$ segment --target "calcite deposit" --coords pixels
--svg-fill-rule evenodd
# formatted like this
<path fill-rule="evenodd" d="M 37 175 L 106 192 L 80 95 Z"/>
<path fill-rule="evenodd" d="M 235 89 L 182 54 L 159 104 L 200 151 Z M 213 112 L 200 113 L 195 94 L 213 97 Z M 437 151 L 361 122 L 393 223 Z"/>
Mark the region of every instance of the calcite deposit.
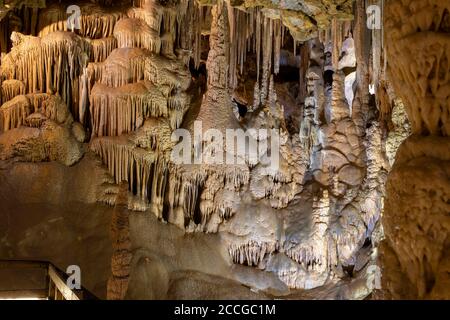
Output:
<path fill-rule="evenodd" d="M 449 231 L 450 153 L 449 64 L 450 4 L 436 0 L 370 1 L 334 0 L 276 1 L 239 0 L 31 1 L 14 0 L 0 6 L 0 259 L 49 260 L 63 270 L 69 265 L 81 265 L 85 288 L 103 299 L 292 299 L 449 298 Z M 379 6 L 381 27 L 369 29 L 369 5 Z"/>

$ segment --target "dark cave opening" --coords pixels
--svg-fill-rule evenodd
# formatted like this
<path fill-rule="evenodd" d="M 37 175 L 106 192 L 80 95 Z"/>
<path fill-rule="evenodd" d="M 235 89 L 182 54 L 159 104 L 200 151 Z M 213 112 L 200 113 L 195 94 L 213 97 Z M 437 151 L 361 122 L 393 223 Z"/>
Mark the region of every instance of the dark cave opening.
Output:
<path fill-rule="evenodd" d="M 244 118 L 248 111 L 248 106 L 238 102 L 237 100 L 233 99 L 233 101 L 237 106 L 240 117 Z"/>
<path fill-rule="evenodd" d="M 332 70 L 326 70 L 324 73 L 324 83 L 325 87 L 332 87 L 333 83 L 333 79 L 334 71 Z"/>
<path fill-rule="evenodd" d="M 274 81 L 278 83 L 291 82 L 298 82 L 300 77 L 299 68 L 287 65 L 280 65 L 279 72 L 279 73 L 274 75 Z"/>

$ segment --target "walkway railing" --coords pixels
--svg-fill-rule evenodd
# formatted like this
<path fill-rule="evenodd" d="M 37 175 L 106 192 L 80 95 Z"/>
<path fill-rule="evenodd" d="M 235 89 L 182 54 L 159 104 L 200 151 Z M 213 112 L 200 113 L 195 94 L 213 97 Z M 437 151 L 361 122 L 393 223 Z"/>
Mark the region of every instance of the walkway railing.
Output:
<path fill-rule="evenodd" d="M 50 262 L 42 261 L 10 260 L 0 260 L 0 299 L 35 299 L 58 300 L 72 300 L 95 299 L 95 297 L 84 289 L 78 290 L 73 290 L 68 286 L 66 282 L 68 275 L 58 269 Z"/>

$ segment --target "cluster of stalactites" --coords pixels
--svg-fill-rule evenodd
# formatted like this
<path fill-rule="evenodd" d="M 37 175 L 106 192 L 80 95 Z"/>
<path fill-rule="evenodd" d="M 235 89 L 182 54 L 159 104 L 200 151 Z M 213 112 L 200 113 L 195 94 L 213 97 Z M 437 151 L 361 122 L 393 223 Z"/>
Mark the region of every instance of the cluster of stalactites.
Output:
<path fill-rule="evenodd" d="M 149 145 L 154 151 L 137 147 L 124 135 L 120 140 L 107 137 L 93 139 L 90 146 L 92 151 L 99 155 L 113 177 L 115 182 L 127 181 L 130 191 L 139 198 L 149 204 L 158 218 L 174 220 L 177 212 L 181 212 L 184 221 L 180 227 L 186 227 L 192 222 L 196 225 L 195 230 L 203 230 L 213 214 L 217 214 L 222 221 L 230 218 L 233 213 L 231 207 L 217 201 L 216 197 L 219 190 L 228 189 L 239 190 L 249 179 L 249 173 L 233 168 L 221 171 L 204 169 L 185 172 L 174 166 L 171 170 L 169 164 L 159 152 L 153 146 Z M 210 177 L 217 184 L 217 188 L 210 189 L 206 188 L 206 182 Z M 154 145 L 161 143 L 156 141 Z M 201 217 L 197 218 L 200 213 Z"/>
<path fill-rule="evenodd" d="M 26 93 L 58 93 L 69 106 L 73 106 L 77 103 L 78 95 L 78 90 L 77 79 L 86 64 L 91 47 L 79 37 L 72 33 L 66 32 L 55 32 L 40 39 L 36 37 L 26 36 L 16 33 L 12 34 L 14 45 L 10 53 L 5 56 L 2 61 L 2 76 L 8 80 L 19 80 L 24 84 Z M 76 109 L 72 109 L 74 115 L 77 119 L 77 114 Z"/>
<path fill-rule="evenodd" d="M 232 203 L 223 194 L 229 192 L 238 192 L 244 184 L 248 183 L 249 177 L 249 172 L 240 168 L 218 168 L 205 166 L 200 168 L 175 167 L 170 176 L 170 187 L 167 195 L 168 203 L 167 217 L 168 221 L 175 223 L 179 225 L 180 221 L 179 216 L 181 212 L 184 223 L 179 227 L 184 227 L 187 232 L 200 231 L 216 232 L 219 224 L 231 218 L 235 214 Z"/>
<path fill-rule="evenodd" d="M 1 128 L 0 126 L 1 131 L 7 131 L 12 129 L 17 128 L 24 124 L 28 116 L 33 113 L 31 106 L 28 100 L 25 96 L 21 95 L 16 97 L 8 102 L 7 102 L 1 106 L 0 110 Z"/>
<path fill-rule="evenodd" d="M 1 83 L 1 94 L 0 105 L 10 100 L 19 95 L 21 95 L 25 94 L 25 85 L 22 81 L 13 79 L 9 80 L 6 80 Z"/>
<path fill-rule="evenodd" d="M 171 128 L 176 129 L 181 125 L 183 117 L 189 106 L 189 96 L 184 92 L 189 86 L 190 78 L 185 66 L 181 63 L 169 60 L 166 58 L 151 54 L 147 51 L 139 48 L 121 48 L 113 51 L 104 63 L 90 63 L 88 67 L 86 77 L 82 77 L 85 84 L 80 86 L 86 93 L 88 97 L 83 100 L 80 113 L 85 113 L 86 105 L 89 99 L 92 127 L 92 136 L 113 136 L 133 131 L 140 127 L 145 119 L 149 117 L 161 117 L 170 118 Z M 91 88 L 92 83 L 96 84 Z"/>
<path fill-rule="evenodd" d="M 121 49 L 116 49 L 111 52 L 103 63 L 90 63 L 88 66 L 88 75 L 90 83 L 99 82 L 110 87 L 119 87 L 130 83 L 134 83 L 139 81 L 144 80 L 145 64 L 145 58 L 148 54 L 145 50 L 138 48 L 119 48 Z"/>
<path fill-rule="evenodd" d="M 26 95 L 19 95 L 3 104 L 0 108 L 0 132 L 8 131 L 15 128 L 18 128 L 23 125 L 31 127 L 39 127 L 48 119 L 52 120 L 60 124 L 71 124 L 73 120 L 63 100 L 58 96 L 46 94 L 28 94 Z"/>
<path fill-rule="evenodd" d="M 142 125 L 145 118 L 152 117 L 168 117 L 167 100 L 158 89 L 148 82 L 139 82 L 134 84 L 131 84 L 116 88 L 111 88 L 98 83 L 94 86 L 91 93 L 90 110 L 92 125 L 92 136 L 115 136 L 134 131 Z"/>
<path fill-rule="evenodd" d="M 256 54 L 257 74 L 258 83 L 261 66 L 262 68 L 263 76 L 261 84 L 262 88 L 261 92 L 264 97 L 267 97 L 267 88 L 269 79 L 272 72 L 276 74 L 279 72 L 280 56 L 285 30 L 280 19 L 273 19 L 265 16 L 259 8 L 250 8 L 245 11 L 235 8 L 229 8 L 230 13 L 229 17 L 230 27 L 230 87 L 235 88 L 237 85 L 237 78 L 238 70 L 242 74 L 244 69 L 247 53 L 251 51 Z"/>
<path fill-rule="evenodd" d="M 81 10 L 79 18 L 78 20 L 76 16 L 73 20 L 68 19 L 69 14 L 67 12 L 69 8 L 65 5 L 59 4 L 52 5 L 42 10 L 39 15 L 38 22 L 38 35 L 40 38 L 56 31 L 74 31 L 78 34 L 84 37 L 88 37 L 94 39 L 106 38 L 112 36 L 115 24 L 123 17 L 123 13 L 119 11 L 115 12 L 108 12 L 103 8 L 97 5 L 89 3 L 77 6 Z M 75 23 L 73 26 L 69 24 L 69 20 Z"/>
<path fill-rule="evenodd" d="M 243 73 L 247 59 L 247 54 L 251 52 L 256 55 L 258 90 L 260 90 L 264 100 L 267 97 L 270 74 L 279 72 L 281 50 L 284 40 L 285 28 L 280 19 L 266 16 L 259 7 L 249 8 L 245 10 L 233 7 L 228 3 L 227 7 L 228 23 L 228 28 L 224 31 L 229 33 L 229 51 L 226 55 L 228 59 L 229 72 L 228 81 L 229 88 L 235 88 L 238 84 L 238 75 Z M 181 39 L 180 47 L 191 51 L 191 56 L 193 59 L 195 68 L 200 67 L 202 49 L 201 44 L 202 34 L 204 31 L 202 27 L 210 13 L 210 7 L 199 6 L 195 1 L 189 1 L 187 8 L 187 13 L 182 17 L 187 21 L 186 30 L 179 30 Z M 260 81 L 260 71 L 263 76 Z M 197 22 L 192 25 L 192 21 Z"/>
<path fill-rule="evenodd" d="M 157 0 L 147 0 L 145 1 L 136 1 L 133 8 L 128 11 L 128 17 L 141 20 L 152 30 L 159 36 L 161 41 L 160 48 L 162 54 L 169 57 L 174 57 L 174 49 L 176 45 L 181 49 L 189 51 L 193 49 L 192 35 L 189 34 L 198 22 L 194 15 L 195 11 L 194 8 L 198 8 L 196 1 L 183 0 L 175 5 L 172 4 L 163 6 Z"/>
<path fill-rule="evenodd" d="M 99 155 L 106 165 L 117 184 L 123 181 L 127 181 L 129 185 L 129 191 L 152 204 L 161 205 L 164 197 L 168 174 L 168 165 L 166 161 L 156 153 L 152 153 L 143 149 L 136 149 L 126 141 L 122 142 L 108 138 L 97 138 L 92 141 L 90 146 L 92 151 Z"/>
<path fill-rule="evenodd" d="M 90 52 L 90 61 L 96 63 L 105 61 L 109 55 L 113 52 L 113 50 L 117 48 L 117 39 L 112 36 L 109 37 L 100 39 L 86 40 L 90 42 L 92 48 Z"/>
<path fill-rule="evenodd" d="M 147 24 L 143 20 L 135 18 L 126 18 L 119 20 L 114 29 L 114 36 L 117 40 L 119 49 L 120 48 L 137 47 L 141 47 L 158 54 L 161 48 L 161 40 L 158 32 L 154 30 Z"/>
<path fill-rule="evenodd" d="M 141 82 L 133 84 L 127 85 L 117 88 L 113 88 L 107 87 L 101 84 L 96 84 L 92 90 L 90 101 L 90 110 L 92 126 L 92 136 L 116 136 L 134 131 L 143 125 L 144 120 L 150 117 L 160 117 L 169 118 L 171 128 L 176 129 L 180 127 L 185 113 L 189 106 L 189 96 L 183 93 L 168 97 L 165 97 L 155 86 L 148 82 Z"/>
<path fill-rule="evenodd" d="M 243 244 L 236 244 L 232 243 L 228 248 L 228 251 L 233 263 L 251 266 L 260 266 L 264 260 L 267 256 L 276 252 L 279 248 L 279 244 L 276 242 L 264 242 L 250 241 Z"/>
<path fill-rule="evenodd" d="M 351 22 L 349 21 L 341 21 L 335 18 L 334 18 L 329 28 L 328 29 L 320 30 L 319 35 L 319 41 L 324 44 L 332 55 L 330 63 L 330 67 L 335 71 L 338 69 L 342 46 L 344 39 L 353 33 Z"/>

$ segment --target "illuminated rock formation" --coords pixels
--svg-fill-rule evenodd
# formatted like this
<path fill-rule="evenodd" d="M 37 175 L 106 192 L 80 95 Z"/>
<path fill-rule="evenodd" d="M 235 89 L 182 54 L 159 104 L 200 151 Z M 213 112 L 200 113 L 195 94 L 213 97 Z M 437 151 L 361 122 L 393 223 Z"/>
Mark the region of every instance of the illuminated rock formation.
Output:
<path fill-rule="evenodd" d="M 448 298 L 449 262 L 448 236 L 450 227 L 448 198 L 450 190 L 449 177 L 449 166 L 450 147 L 448 135 L 450 130 L 448 97 L 450 93 L 448 86 L 448 64 L 450 43 L 448 37 L 450 19 L 448 3 L 436 1 L 411 1 L 389 2 L 386 8 L 386 23 L 387 58 L 396 62 L 389 64 L 389 71 L 396 94 L 404 101 L 406 112 L 411 123 L 412 134 L 399 148 L 387 185 L 387 196 L 383 223 L 386 236 L 384 259 L 383 283 L 388 295 L 394 298 Z"/>
<path fill-rule="evenodd" d="M 448 58 L 449 6 L 436 0 L 386 1 L 385 32 L 367 29 L 367 5 L 364 1 L 338 0 L 278 1 L 194 0 L 76 1 L 68 8 L 64 2 L 49 0 L 33 4 L 28 1 L 6 1 L 7 6 L 0 6 L 0 177 L 0 218 L 14 226 L 16 201 L 21 214 L 36 212 L 36 217 L 14 235 L 0 231 L 0 254 L 30 258 L 42 257 L 40 243 L 52 243 L 62 260 L 45 254 L 62 268 L 76 258 L 65 253 L 67 240 L 52 229 L 63 216 L 68 240 L 75 233 L 80 244 L 95 243 L 93 252 L 78 250 L 78 241 L 73 245 L 87 272 L 99 272 L 98 281 L 87 276 L 89 289 L 108 299 L 221 298 L 295 298 L 360 299 L 381 296 L 392 298 L 448 298 L 448 148 L 449 118 L 447 80 Z M 36 241 L 42 232 L 48 236 L 46 241 Z M 93 219 L 87 219 L 84 212 L 93 212 Z M 96 265 L 97 256 L 102 257 L 102 265 Z M 64 207 L 71 215 L 59 213 Z"/>

